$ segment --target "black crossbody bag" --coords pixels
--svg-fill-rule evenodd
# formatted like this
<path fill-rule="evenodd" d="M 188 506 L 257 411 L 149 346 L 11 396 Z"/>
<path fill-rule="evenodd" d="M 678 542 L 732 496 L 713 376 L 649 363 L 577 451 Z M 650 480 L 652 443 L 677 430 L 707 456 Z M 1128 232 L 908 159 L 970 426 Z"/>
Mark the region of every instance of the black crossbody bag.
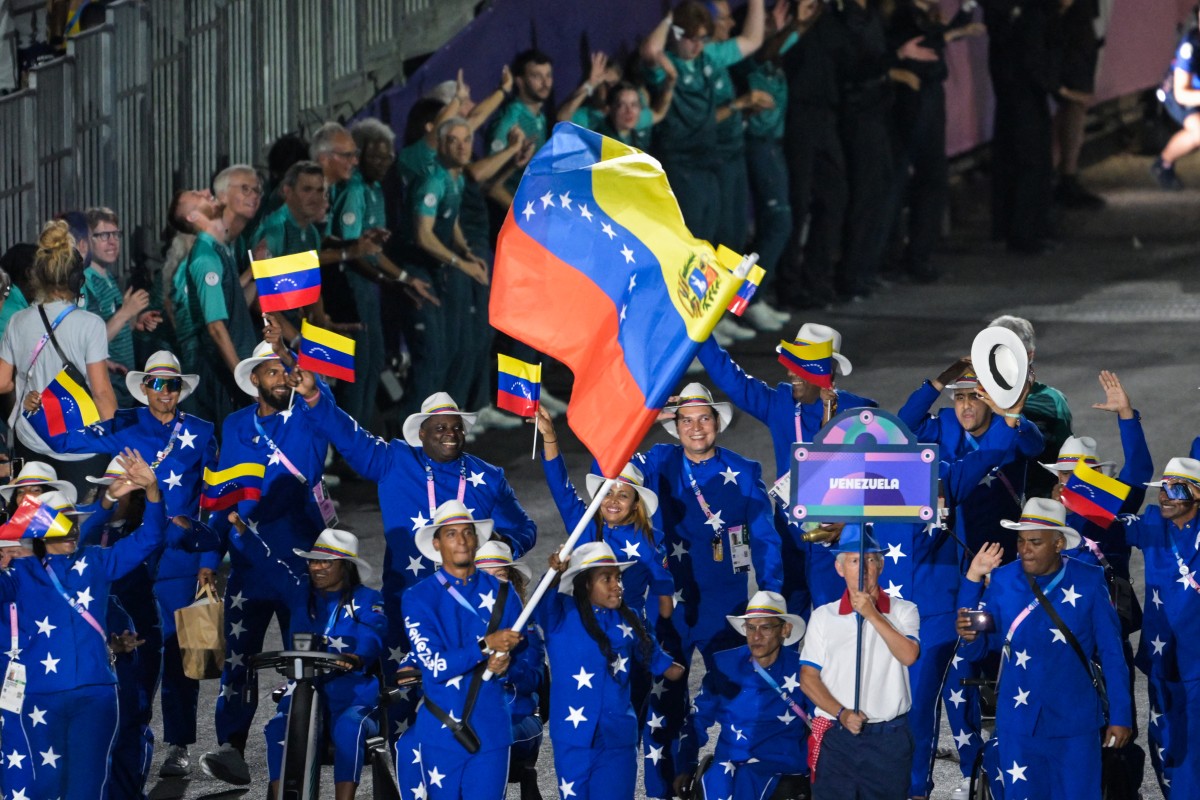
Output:
<path fill-rule="evenodd" d="M 473 670 L 461 721 L 454 720 L 426 694 L 423 702 L 429 711 L 451 731 L 455 739 L 470 754 L 475 754 L 480 748 L 481 744 L 478 736 L 471 726 L 469 721 L 483 680 L 483 674 L 487 668 L 487 658 Z M 499 627 L 510 585 L 508 582 L 501 582 L 497 598 L 492 610 L 485 636 L 495 632 Z"/>
<path fill-rule="evenodd" d="M 1100 699 L 1105 722 L 1107 726 L 1109 717 L 1109 702 L 1104 674 L 1101 665 L 1093 659 L 1088 658 L 1078 640 L 1055 609 L 1036 582 L 1033 576 L 1026 574 L 1028 582 L 1041 606 L 1047 613 L 1052 621 L 1074 651 L 1083 665 Z"/>

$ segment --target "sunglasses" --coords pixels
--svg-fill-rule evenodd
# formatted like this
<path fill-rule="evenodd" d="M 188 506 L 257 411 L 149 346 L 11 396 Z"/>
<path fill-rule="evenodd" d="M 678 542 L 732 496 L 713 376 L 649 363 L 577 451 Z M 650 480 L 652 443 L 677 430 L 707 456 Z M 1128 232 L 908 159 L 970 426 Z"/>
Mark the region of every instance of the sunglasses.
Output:
<path fill-rule="evenodd" d="M 1177 501 L 1192 501 L 1193 497 L 1188 483 L 1175 482 L 1173 483 L 1165 483 L 1160 487 L 1160 491 L 1167 499 Z"/>
<path fill-rule="evenodd" d="M 160 378 L 148 378 L 143 381 L 143 386 L 157 392 L 165 391 L 175 393 L 181 391 L 183 384 L 182 378 L 178 377 L 168 378 Z"/>

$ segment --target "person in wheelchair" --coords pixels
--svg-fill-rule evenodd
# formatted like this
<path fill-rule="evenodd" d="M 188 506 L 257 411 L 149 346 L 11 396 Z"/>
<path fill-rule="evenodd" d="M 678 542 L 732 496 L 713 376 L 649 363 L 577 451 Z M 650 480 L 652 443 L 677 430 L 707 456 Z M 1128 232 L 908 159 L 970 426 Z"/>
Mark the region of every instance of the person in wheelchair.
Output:
<path fill-rule="evenodd" d="M 503 678 L 512 726 L 513 742 L 510 754 L 509 783 L 519 783 L 522 800 L 541 800 L 536 766 L 543 738 L 543 717 L 538 713 L 546 687 L 543 681 L 548 678 L 545 666 L 545 646 L 539 627 L 531 620 L 524 630 L 526 657 L 515 659 Z M 489 573 L 501 581 L 508 582 L 524 603 L 532 573 L 528 564 L 513 559 L 511 548 L 506 543 L 493 539 L 482 544 L 476 552 L 475 563 L 477 569 Z"/>
<path fill-rule="evenodd" d="M 805 623 L 800 616 L 788 613 L 784 596 L 773 592 L 759 591 L 753 596 L 744 615 L 726 616 L 730 625 L 747 639 L 745 645 L 714 654 L 714 668 L 706 673 L 684 728 L 687 735 L 681 739 L 681 760 L 685 770 L 675 780 L 675 793 L 683 797 L 748 799 L 771 798 L 782 776 L 798 771 L 804 759 L 808 715 L 799 707 L 800 654 L 795 645 L 804 635 Z M 722 729 L 709 768 L 696 777 L 698 751 L 708 740 L 707 729 L 719 721 Z M 696 782 L 702 790 L 695 794 Z"/>
<path fill-rule="evenodd" d="M 310 551 L 294 549 L 295 554 L 308 561 L 308 573 L 297 575 L 285 562 L 274 557 L 260 537 L 249 529 L 235 511 L 229 517 L 238 535 L 230 537 L 230 545 L 250 562 L 289 611 L 289 623 L 284 642 L 289 644 L 296 633 L 310 633 L 320 637 L 326 651 L 342 654 L 348 671 L 317 678 L 326 726 L 333 741 L 335 800 L 351 800 L 355 796 L 365 758 L 366 740 L 378 733 L 379 666 L 387 626 L 380 592 L 362 584 L 371 574 L 371 566 L 359 556 L 358 538 L 349 532 L 328 528 L 322 531 Z M 289 692 L 279 702 L 276 714 L 264 725 L 271 796 L 275 796 L 282 769 L 284 743 L 291 700 Z"/>
<path fill-rule="evenodd" d="M 1036 498 L 1027 501 L 1017 522 L 1002 520 L 1004 526 L 1017 532 L 1018 561 L 1001 566 L 1002 547 L 988 542 L 974 557 L 960 589 L 957 629 L 962 641 L 957 654 L 976 663 L 990 652 L 1000 652 L 996 717 L 993 756 L 983 762 L 995 797 L 1036 796 L 1043 800 L 1098 800 L 1101 796 L 1101 747 L 1122 748 L 1132 737 L 1132 705 L 1128 670 L 1123 656 L 1120 625 L 1101 569 L 1063 556 L 1063 551 L 1079 546 L 1080 534 L 1065 524 L 1066 508 L 1058 501 Z M 981 581 L 990 574 L 986 589 Z"/>

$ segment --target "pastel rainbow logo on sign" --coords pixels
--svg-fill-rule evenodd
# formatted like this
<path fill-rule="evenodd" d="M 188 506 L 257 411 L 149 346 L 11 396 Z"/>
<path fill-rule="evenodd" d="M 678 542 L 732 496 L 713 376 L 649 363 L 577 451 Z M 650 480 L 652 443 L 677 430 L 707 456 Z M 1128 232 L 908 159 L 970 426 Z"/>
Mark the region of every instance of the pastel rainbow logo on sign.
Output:
<path fill-rule="evenodd" d="M 840 414 L 818 433 L 811 444 L 799 443 L 793 445 L 791 478 L 792 504 L 787 511 L 798 521 L 860 522 L 875 520 L 897 522 L 931 522 L 936 514 L 939 455 L 937 445 L 917 443 L 909 430 L 899 418 L 877 409 L 853 409 Z"/>

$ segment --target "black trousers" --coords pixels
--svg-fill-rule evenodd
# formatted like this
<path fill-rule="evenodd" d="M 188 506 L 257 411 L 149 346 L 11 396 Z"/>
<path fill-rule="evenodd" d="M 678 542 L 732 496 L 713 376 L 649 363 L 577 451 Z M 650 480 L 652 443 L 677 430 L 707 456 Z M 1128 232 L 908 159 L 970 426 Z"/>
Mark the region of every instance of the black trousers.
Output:
<path fill-rule="evenodd" d="M 931 271 L 930 260 L 941 233 L 941 226 L 947 202 L 949 176 L 945 132 L 946 118 L 944 85 L 940 82 L 931 82 L 916 93 L 903 88 L 898 92 L 895 111 L 898 155 L 893 184 L 891 218 L 899 222 L 904 208 L 908 208 L 907 229 L 903 232 L 907 241 L 902 266 L 904 270 L 917 275 L 927 274 Z"/>
<path fill-rule="evenodd" d="M 844 254 L 838 276 L 839 289 L 848 294 L 867 293 L 880 270 L 894 218 L 887 213 L 894 177 L 894 141 L 891 128 L 891 108 L 888 92 L 881 90 L 872 90 L 846 103 L 841 120 L 842 136 L 849 181 L 849 203 L 844 234 Z"/>
<path fill-rule="evenodd" d="M 1030 247 L 1049 237 L 1052 231 L 1051 214 L 1053 189 L 1052 122 L 1048 99 L 1045 90 L 1021 74 L 1016 74 L 1007 63 L 996 63 L 1009 58 L 1003 52 L 993 57 L 992 73 L 996 102 L 992 150 L 993 202 L 992 217 L 994 238 L 1003 239 L 1013 248 Z"/>
<path fill-rule="evenodd" d="M 784 150 L 788 169 L 792 227 L 789 249 L 780 260 L 775 292 L 782 302 L 823 304 L 834 301 L 833 258 L 839 245 L 847 198 L 845 162 L 838 130 L 836 112 L 830 108 L 800 105 L 789 107 L 784 142 Z"/>

